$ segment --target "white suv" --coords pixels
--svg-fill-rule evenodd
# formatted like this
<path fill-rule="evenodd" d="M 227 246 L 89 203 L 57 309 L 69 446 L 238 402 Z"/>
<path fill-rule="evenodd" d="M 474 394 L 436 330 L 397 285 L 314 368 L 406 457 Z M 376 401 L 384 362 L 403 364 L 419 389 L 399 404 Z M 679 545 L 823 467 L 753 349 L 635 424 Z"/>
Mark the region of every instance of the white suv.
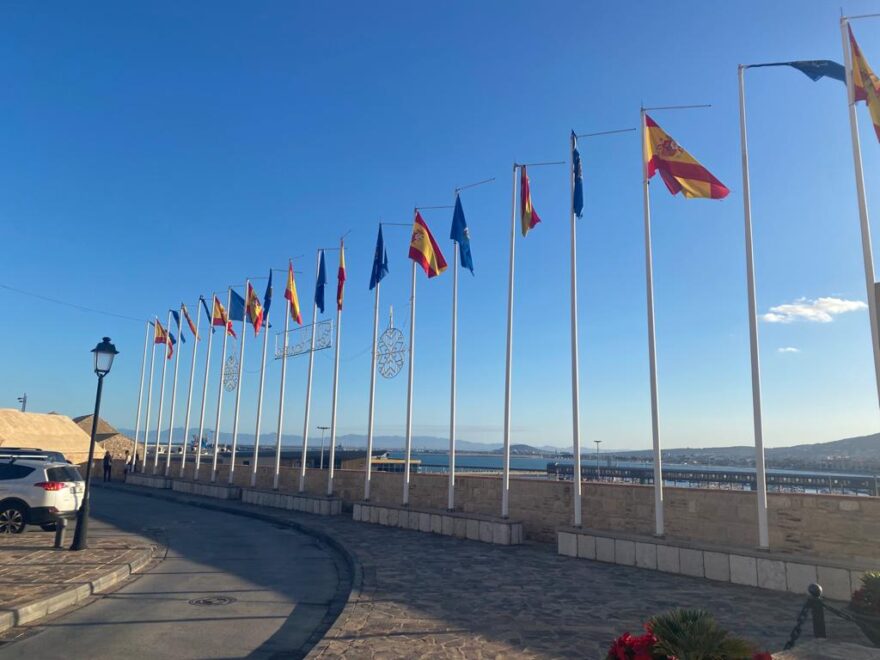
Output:
<path fill-rule="evenodd" d="M 0 534 L 21 534 L 27 524 L 38 525 L 47 530 L 52 529 L 59 518 L 73 518 L 81 505 L 85 488 L 83 480 L 75 466 L 38 457 L 31 458 L 1 457 L 0 462 Z"/>

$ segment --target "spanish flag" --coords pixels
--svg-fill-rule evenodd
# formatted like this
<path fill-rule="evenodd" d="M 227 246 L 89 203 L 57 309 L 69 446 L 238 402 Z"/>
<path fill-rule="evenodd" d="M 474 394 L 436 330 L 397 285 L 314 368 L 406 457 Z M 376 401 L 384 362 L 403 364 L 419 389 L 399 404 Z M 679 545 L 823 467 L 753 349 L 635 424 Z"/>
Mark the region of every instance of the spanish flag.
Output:
<path fill-rule="evenodd" d="M 167 352 L 166 359 L 171 359 L 173 352 L 173 344 L 167 330 L 163 327 L 157 318 L 155 322 L 154 344 L 165 344 L 167 347 Z"/>
<path fill-rule="evenodd" d="M 670 192 L 674 195 L 681 191 L 686 198 L 699 198 L 720 199 L 728 196 L 729 190 L 661 128 L 646 113 L 644 132 L 644 158 L 647 178 L 651 178 L 658 171 Z"/>
<path fill-rule="evenodd" d="M 525 237 L 529 230 L 535 227 L 541 220 L 532 205 L 528 175 L 526 165 L 520 166 L 521 176 L 520 190 L 521 212 L 521 225 L 523 238 Z"/>
<path fill-rule="evenodd" d="M 250 321 L 254 327 L 255 335 L 258 335 L 263 322 L 263 308 L 258 297 L 255 292 L 252 284 L 248 282 L 246 302 L 246 310 Z"/>
<path fill-rule="evenodd" d="M 232 326 L 232 322 L 228 319 L 226 311 L 219 300 L 216 295 L 214 297 L 212 319 L 212 325 L 217 326 L 226 327 L 226 332 L 236 338 L 237 338 Z"/>
<path fill-rule="evenodd" d="M 294 272 L 292 266 L 292 262 L 289 262 L 289 268 L 286 288 L 284 296 L 290 303 L 290 312 L 291 316 L 298 324 L 302 325 L 302 318 L 298 298 L 294 277 Z"/>
<path fill-rule="evenodd" d="M 413 260 L 423 268 L 428 278 L 433 278 L 446 270 L 447 264 L 441 252 L 439 247 L 418 210 L 416 209 L 409 252 L 409 258 Z"/>
<path fill-rule="evenodd" d="M 337 279 L 337 292 L 336 296 L 337 308 L 338 312 L 342 310 L 344 293 L 344 286 L 346 278 L 345 253 L 344 243 L 341 243 L 340 248 L 340 256 Z"/>
<path fill-rule="evenodd" d="M 196 330 L 195 324 L 192 320 L 185 305 L 182 302 L 181 307 L 184 317 L 187 322 L 190 329 L 194 337 L 198 340 L 201 340 Z"/>
<path fill-rule="evenodd" d="M 880 140 L 880 84 L 860 49 L 849 26 L 848 25 L 851 50 L 852 78 L 854 101 L 866 101 L 878 140 Z"/>

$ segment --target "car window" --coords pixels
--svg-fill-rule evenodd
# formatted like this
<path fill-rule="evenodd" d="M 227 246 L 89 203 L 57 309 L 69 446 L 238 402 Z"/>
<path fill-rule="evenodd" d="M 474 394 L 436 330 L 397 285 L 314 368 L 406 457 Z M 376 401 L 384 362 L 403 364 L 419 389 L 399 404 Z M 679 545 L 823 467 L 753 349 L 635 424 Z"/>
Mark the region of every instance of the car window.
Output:
<path fill-rule="evenodd" d="M 74 467 L 53 467 L 46 470 L 48 480 L 60 482 L 74 482 L 83 480 L 77 469 Z"/>
<path fill-rule="evenodd" d="M 0 480 L 9 480 L 20 479 L 32 473 L 35 468 L 26 466 L 6 463 L 0 463 Z"/>

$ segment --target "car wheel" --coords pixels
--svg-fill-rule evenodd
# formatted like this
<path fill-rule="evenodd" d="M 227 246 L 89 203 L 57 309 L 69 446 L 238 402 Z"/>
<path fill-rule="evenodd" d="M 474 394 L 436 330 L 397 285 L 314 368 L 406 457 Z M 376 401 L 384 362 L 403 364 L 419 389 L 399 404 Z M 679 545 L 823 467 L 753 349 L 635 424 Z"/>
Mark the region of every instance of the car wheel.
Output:
<path fill-rule="evenodd" d="M 52 532 L 56 531 L 56 524 L 54 523 L 48 523 L 44 524 L 39 525 L 43 531 Z"/>
<path fill-rule="evenodd" d="M 0 511 L 0 534 L 19 534 L 23 532 L 25 528 L 25 513 L 22 507 L 12 504 L 3 507 Z"/>

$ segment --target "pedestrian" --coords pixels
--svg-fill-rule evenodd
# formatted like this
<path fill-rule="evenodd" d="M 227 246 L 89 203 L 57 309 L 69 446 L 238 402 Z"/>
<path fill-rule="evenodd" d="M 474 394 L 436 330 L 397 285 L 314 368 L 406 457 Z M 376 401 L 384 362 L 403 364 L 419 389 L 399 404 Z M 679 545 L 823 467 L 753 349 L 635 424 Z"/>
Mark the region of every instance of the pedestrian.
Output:
<path fill-rule="evenodd" d="M 103 460 L 103 482 L 111 482 L 112 459 L 112 454 L 108 451 L 106 451 Z"/>
<path fill-rule="evenodd" d="M 138 453 L 136 452 L 134 456 L 134 459 L 132 465 L 132 472 L 138 472 L 138 465 L 140 462 L 140 457 Z"/>
<path fill-rule="evenodd" d="M 124 471 L 124 478 L 126 477 L 131 469 L 132 458 L 130 454 L 129 450 L 125 450 Z"/>

